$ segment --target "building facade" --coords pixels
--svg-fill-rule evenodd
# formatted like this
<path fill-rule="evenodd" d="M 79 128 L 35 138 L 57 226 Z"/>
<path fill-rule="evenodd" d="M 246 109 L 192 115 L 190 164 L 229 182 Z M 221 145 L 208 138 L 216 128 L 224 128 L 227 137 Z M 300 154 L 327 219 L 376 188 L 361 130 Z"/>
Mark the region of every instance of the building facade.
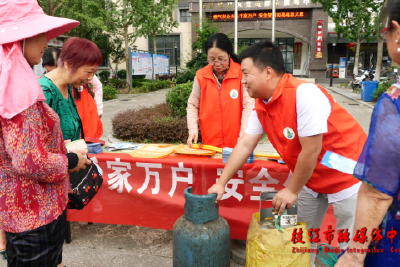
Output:
<path fill-rule="evenodd" d="M 283 54 L 287 72 L 297 76 L 303 76 L 315 78 L 322 78 L 326 77 L 328 56 L 327 46 L 328 24 L 328 17 L 327 13 L 323 11 L 322 6 L 318 4 L 314 4 L 309 0 L 276 0 L 276 6 L 275 39 Z M 238 1 L 238 46 L 246 46 L 263 39 L 270 39 L 272 36 L 272 0 L 262 1 Z M 233 39 L 234 23 L 234 1 L 230 0 L 204 0 L 202 4 L 203 11 L 207 17 L 218 23 L 220 27 L 220 31 L 228 35 Z M 191 12 L 194 20 L 198 20 L 199 12 L 199 0 L 188 0 L 189 4 L 189 12 Z M 193 23 L 192 28 L 192 38 L 195 38 L 195 26 Z"/>

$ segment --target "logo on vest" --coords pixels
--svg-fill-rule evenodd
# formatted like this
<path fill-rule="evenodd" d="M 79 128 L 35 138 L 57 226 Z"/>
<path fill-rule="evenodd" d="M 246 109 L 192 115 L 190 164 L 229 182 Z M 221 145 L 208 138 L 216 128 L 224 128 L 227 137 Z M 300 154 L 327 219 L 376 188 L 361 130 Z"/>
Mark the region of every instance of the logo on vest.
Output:
<path fill-rule="evenodd" d="M 284 136 L 288 139 L 293 139 L 295 137 L 295 133 L 294 133 L 293 129 L 292 129 L 288 127 L 284 128 L 283 132 Z"/>
<path fill-rule="evenodd" d="M 235 89 L 234 89 L 230 91 L 230 96 L 232 99 L 236 99 L 238 96 L 239 95 L 237 90 Z"/>

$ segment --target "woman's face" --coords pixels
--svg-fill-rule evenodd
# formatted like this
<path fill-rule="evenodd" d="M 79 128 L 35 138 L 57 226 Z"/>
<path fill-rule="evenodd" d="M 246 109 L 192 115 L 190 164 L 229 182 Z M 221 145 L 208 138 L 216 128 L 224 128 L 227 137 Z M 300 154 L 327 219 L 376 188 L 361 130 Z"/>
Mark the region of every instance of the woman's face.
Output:
<path fill-rule="evenodd" d="M 41 63 L 41 58 L 42 58 L 46 48 L 48 47 L 48 43 L 46 35 L 48 35 L 46 33 L 42 33 L 33 37 L 25 39 L 25 43 L 24 56 L 28 62 L 30 66 L 33 66 Z"/>
<path fill-rule="evenodd" d="M 207 53 L 208 62 L 212 65 L 213 65 L 213 69 L 218 72 L 219 72 L 223 71 L 227 69 L 229 65 L 229 54 L 225 51 L 216 47 L 213 47 L 209 49 Z"/>
<path fill-rule="evenodd" d="M 400 48 L 400 38 L 399 40 L 400 34 L 400 26 L 396 21 L 392 21 L 392 27 L 388 32 L 386 35 L 386 42 L 389 55 L 392 59 L 392 60 L 398 64 L 400 64 L 400 53 L 398 52 L 398 48 Z"/>
<path fill-rule="evenodd" d="M 92 80 L 95 73 L 96 73 L 98 66 L 96 65 L 91 65 L 93 66 L 88 65 L 84 65 L 80 67 L 73 73 L 72 74 L 69 70 L 68 75 L 68 84 L 72 85 L 73 87 L 78 88 L 84 84 L 85 84 Z"/>

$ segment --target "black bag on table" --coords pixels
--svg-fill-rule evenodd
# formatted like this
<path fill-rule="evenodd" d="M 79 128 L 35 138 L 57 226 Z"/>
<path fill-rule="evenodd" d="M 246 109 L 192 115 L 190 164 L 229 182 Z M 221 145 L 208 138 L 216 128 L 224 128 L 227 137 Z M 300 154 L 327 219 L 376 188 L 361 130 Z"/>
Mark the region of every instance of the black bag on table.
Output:
<path fill-rule="evenodd" d="M 102 186 L 103 180 L 102 175 L 102 171 L 98 169 L 98 165 L 92 162 L 90 165 L 86 165 L 86 169 L 76 172 L 70 173 L 70 181 L 72 189 L 72 193 L 68 193 L 68 209 L 75 209 L 80 210 L 84 208 L 94 197 Z M 81 135 L 84 140 L 84 136 L 82 124 L 81 125 Z"/>

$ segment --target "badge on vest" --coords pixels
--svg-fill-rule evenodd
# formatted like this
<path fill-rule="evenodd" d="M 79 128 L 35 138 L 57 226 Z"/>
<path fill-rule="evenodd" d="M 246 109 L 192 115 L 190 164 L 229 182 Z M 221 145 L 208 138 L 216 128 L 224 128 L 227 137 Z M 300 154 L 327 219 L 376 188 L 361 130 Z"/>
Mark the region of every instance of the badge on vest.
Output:
<path fill-rule="evenodd" d="M 234 89 L 230 91 L 230 96 L 232 99 L 236 99 L 238 96 L 239 95 L 237 90 L 235 89 Z"/>
<path fill-rule="evenodd" d="M 295 133 L 294 133 L 293 129 L 292 129 L 288 127 L 284 128 L 283 132 L 284 136 L 288 139 L 293 139 L 295 137 Z"/>

